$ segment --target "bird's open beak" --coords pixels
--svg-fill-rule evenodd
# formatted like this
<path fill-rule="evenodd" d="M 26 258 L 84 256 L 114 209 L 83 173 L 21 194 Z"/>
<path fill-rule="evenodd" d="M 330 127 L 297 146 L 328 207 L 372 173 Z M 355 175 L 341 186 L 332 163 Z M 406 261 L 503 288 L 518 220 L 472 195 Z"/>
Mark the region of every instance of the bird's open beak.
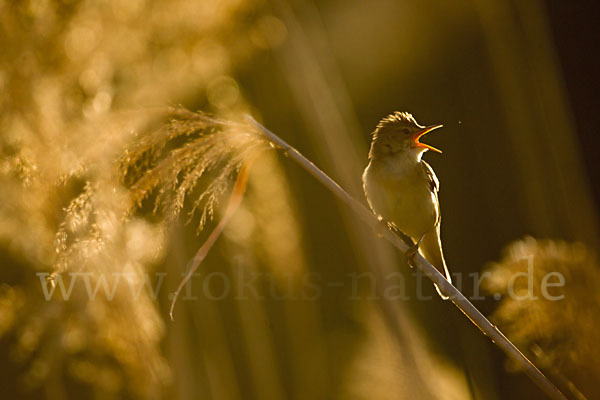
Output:
<path fill-rule="evenodd" d="M 431 131 L 442 127 L 444 125 L 431 125 L 433 126 L 428 126 L 417 132 L 413 135 L 413 140 L 415 147 L 420 147 L 440 153 L 442 153 L 442 151 L 432 146 L 419 142 L 419 139 L 424 135 Z"/>

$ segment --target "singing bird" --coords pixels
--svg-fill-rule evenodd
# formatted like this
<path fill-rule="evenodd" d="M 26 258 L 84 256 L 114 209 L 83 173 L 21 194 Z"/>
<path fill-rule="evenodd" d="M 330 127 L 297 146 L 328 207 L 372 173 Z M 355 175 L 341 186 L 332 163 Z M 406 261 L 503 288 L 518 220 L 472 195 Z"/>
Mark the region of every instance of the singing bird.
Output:
<path fill-rule="evenodd" d="M 443 125 L 420 126 L 411 114 L 404 112 L 396 112 L 380 120 L 373 134 L 369 155 L 369 162 L 363 174 L 363 187 L 369 204 L 372 210 L 380 219 L 399 230 L 413 240 L 415 244 L 407 253 L 409 260 L 418 252 L 451 281 L 451 277 L 444 259 L 440 236 L 440 211 L 438 195 L 439 182 L 432 168 L 422 159 L 423 153 L 429 150 L 441 153 L 438 149 L 418 141 L 422 136 Z M 442 298 L 446 298 L 436 285 L 436 289 Z"/>

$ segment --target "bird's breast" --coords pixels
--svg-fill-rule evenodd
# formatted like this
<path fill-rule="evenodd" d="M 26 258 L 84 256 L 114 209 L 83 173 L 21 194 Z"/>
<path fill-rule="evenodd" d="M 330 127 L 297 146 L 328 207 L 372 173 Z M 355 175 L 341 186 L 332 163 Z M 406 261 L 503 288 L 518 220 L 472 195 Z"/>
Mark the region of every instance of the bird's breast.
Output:
<path fill-rule="evenodd" d="M 382 219 L 393 224 L 404 233 L 417 240 L 423 234 L 433 229 L 437 221 L 439 213 L 436 194 L 432 191 L 420 165 L 414 165 L 413 168 L 401 167 L 397 163 L 381 162 L 372 159 L 365 171 L 363 178 L 364 187 L 367 198 L 371 207 L 376 214 L 380 215 Z"/>

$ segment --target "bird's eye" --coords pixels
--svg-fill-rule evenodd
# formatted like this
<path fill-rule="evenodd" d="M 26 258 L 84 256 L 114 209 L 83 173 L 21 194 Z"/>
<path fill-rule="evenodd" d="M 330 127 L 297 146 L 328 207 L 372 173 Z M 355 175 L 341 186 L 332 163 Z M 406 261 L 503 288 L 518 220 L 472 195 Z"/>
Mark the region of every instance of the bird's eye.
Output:
<path fill-rule="evenodd" d="M 408 133 L 409 135 L 409 129 L 408 128 L 404 128 L 403 131 L 403 133 L 407 135 Z"/>

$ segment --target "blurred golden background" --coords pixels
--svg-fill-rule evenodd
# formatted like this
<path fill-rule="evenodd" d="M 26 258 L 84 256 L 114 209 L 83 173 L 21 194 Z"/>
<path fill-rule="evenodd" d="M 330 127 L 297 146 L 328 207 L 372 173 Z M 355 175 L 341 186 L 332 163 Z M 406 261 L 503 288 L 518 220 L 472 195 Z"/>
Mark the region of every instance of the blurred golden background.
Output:
<path fill-rule="evenodd" d="M 194 159 L 186 159 L 185 175 L 166 173 L 134 214 L 127 214 L 131 193 L 118 177 L 119 164 L 137 141 L 147 137 L 168 141 L 164 154 L 189 145 L 191 133 L 160 128 L 166 107 L 178 105 L 238 121 L 250 113 L 306 155 L 362 202 L 361 174 L 366 162 L 370 134 L 379 119 L 396 110 L 411 112 L 421 124 L 445 124 L 427 139 L 445 153 L 425 155 L 441 181 L 442 238 L 447 262 L 466 296 L 483 298 L 474 302 L 571 398 L 598 398 L 600 367 L 595 336 L 600 318 L 598 259 L 600 179 L 597 159 L 599 112 L 597 5 L 593 2 L 530 1 L 356 0 L 175 0 L 164 2 L 145 0 L 0 0 L 0 382 L 5 398 L 186 399 L 543 399 L 537 387 L 505 362 L 505 358 L 456 308 L 436 297 L 429 281 L 421 286 L 427 302 L 414 297 L 419 282 L 401 254 L 381 240 L 301 169 L 276 152 L 263 152 L 251 172 L 248 192 L 241 206 L 177 304 L 174 323 L 168 319 L 169 300 L 198 248 L 218 221 L 229 188 L 215 171 L 194 180 Z M 565 278 L 561 301 L 507 301 L 504 291 L 509 274 L 527 269 L 520 259 L 533 255 L 538 271 L 561 272 Z M 383 315 L 375 298 L 384 289 L 366 273 L 376 263 L 406 285 L 406 296 Z M 152 197 L 167 192 L 168 180 L 186 188 L 176 202 L 153 213 Z M 473 282 L 483 270 L 494 277 L 480 290 Z M 216 196 L 194 202 L 210 183 Z"/>

